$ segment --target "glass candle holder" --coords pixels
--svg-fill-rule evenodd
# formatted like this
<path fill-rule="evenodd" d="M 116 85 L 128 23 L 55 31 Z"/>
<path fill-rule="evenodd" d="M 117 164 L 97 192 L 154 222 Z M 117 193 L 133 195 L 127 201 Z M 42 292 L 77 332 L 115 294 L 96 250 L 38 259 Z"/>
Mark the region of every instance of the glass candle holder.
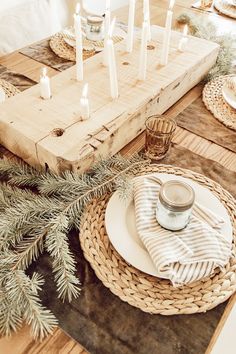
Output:
<path fill-rule="evenodd" d="M 165 118 L 160 116 L 152 116 L 147 119 L 146 124 L 146 133 L 145 148 L 145 152 L 147 157 L 153 160 L 159 160 L 165 157 L 169 150 L 171 142 L 171 140 L 176 129 L 176 123 L 174 120 Z"/>
<path fill-rule="evenodd" d="M 195 198 L 195 194 L 193 188 L 189 185 L 181 181 L 175 180 L 170 180 L 162 185 L 159 194 L 156 211 L 156 217 L 159 224 L 163 227 L 172 231 L 182 230 L 188 223 L 190 219 L 191 213 Z"/>
<path fill-rule="evenodd" d="M 86 30 L 86 37 L 88 40 L 95 41 L 100 41 L 104 39 L 104 18 L 101 16 L 89 16 L 87 17 Z"/>

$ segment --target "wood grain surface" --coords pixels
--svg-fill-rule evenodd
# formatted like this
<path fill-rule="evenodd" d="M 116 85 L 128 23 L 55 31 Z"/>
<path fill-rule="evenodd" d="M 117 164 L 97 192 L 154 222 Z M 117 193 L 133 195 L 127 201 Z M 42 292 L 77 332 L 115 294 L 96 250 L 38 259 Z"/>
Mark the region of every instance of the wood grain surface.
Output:
<path fill-rule="evenodd" d="M 58 328 L 54 331 L 53 335 L 48 337 L 41 343 L 36 342 L 31 338 L 29 328 L 25 325 L 17 334 L 13 335 L 11 339 L 0 338 L 0 354 L 70 354 L 85 354 L 86 352 L 80 345 L 70 338 L 62 331 Z M 236 154 L 228 150 L 191 133 L 179 127 L 174 138 L 174 142 L 200 155 L 219 162 L 223 166 L 231 170 L 236 171 Z M 10 69 L 27 76 L 38 83 L 40 70 L 43 66 L 38 62 L 33 60 L 17 52 L 15 52 L 0 59 L 0 63 Z M 219 27 L 229 32 L 235 28 L 235 20 L 213 13 L 202 12 L 199 10 L 191 8 L 192 0 L 177 0 L 174 9 L 174 16 L 175 18 L 182 13 L 194 14 L 203 18 L 210 18 Z M 165 113 L 169 116 L 175 117 L 193 102 L 201 93 L 201 87 L 197 86 L 186 95 L 176 104 Z M 151 3 L 157 10 L 151 12 L 151 20 L 153 24 L 157 24 L 163 26 L 165 22 L 166 11 L 168 2 L 163 0 L 152 0 Z M 223 326 L 232 307 L 236 300 L 235 295 L 227 306 L 224 314 L 209 347 L 207 354 L 210 354 L 211 349 L 217 338 Z M 144 135 L 142 134 L 122 150 L 123 154 L 127 155 L 141 149 L 144 143 Z M 141 0 L 139 0 L 137 6 L 136 24 L 140 26 L 142 19 L 142 9 Z M 127 8 L 116 11 L 117 18 L 127 23 Z M 57 74 L 57 71 L 49 67 L 48 72 L 51 77 Z"/>
<path fill-rule="evenodd" d="M 36 85 L 20 94 L 13 97 L 6 101 L 1 109 L 0 120 L 0 137 L 3 145 L 15 154 L 31 165 L 44 168 L 46 166 L 56 173 L 60 173 L 67 169 L 75 171 L 83 171 L 87 169 L 100 157 L 112 156 L 133 139 L 144 129 L 146 118 L 154 113 L 161 114 L 179 100 L 182 96 L 203 79 L 211 67 L 215 64 L 219 49 L 217 44 L 189 35 L 188 44 L 188 50 L 182 53 L 177 50 L 181 36 L 179 32 L 172 32 L 168 66 L 157 65 L 157 58 L 160 58 L 164 29 L 160 27 L 155 27 L 155 35 L 154 50 L 149 51 L 147 61 L 147 77 L 145 81 L 137 80 L 140 50 L 140 43 L 136 38 L 132 53 L 126 53 L 125 42 L 122 41 L 116 44 L 116 53 L 117 73 L 119 80 L 119 97 L 113 101 L 110 96 L 109 77 L 107 68 L 102 65 L 103 53 L 99 53 L 88 59 L 84 65 L 84 76 L 89 86 L 90 112 L 91 116 L 88 120 L 81 122 L 81 110 L 79 98 L 82 93 L 84 82 L 76 82 L 75 77 L 75 65 L 51 78 L 52 100 L 43 100 L 39 98 L 40 87 Z M 52 133 L 59 128 L 62 132 L 59 137 Z M 151 11 L 158 12 L 155 6 Z M 127 62 L 131 65 L 122 65 Z"/>

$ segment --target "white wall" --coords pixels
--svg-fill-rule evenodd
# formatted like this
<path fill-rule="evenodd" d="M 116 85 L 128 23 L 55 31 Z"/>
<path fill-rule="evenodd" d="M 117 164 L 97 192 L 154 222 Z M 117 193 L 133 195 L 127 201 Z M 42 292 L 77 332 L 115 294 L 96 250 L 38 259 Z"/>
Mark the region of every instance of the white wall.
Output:
<path fill-rule="evenodd" d="M 90 12 L 99 14 L 103 14 L 105 10 L 105 8 L 106 0 L 84 0 L 85 7 L 86 5 Z M 120 7 L 127 5 L 129 1 L 127 0 L 111 0 L 111 9 L 114 10 Z"/>

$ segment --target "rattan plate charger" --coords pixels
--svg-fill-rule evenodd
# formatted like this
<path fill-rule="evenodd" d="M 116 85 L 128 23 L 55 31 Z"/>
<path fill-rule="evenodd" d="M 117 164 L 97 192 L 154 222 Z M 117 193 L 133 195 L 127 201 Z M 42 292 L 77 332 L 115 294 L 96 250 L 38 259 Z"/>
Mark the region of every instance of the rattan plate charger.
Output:
<path fill-rule="evenodd" d="M 76 61 L 76 55 L 75 48 L 71 46 L 65 42 L 62 34 L 61 33 L 57 33 L 51 38 L 49 43 L 51 48 L 56 55 L 64 59 L 71 61 Z M 96 50 L 92 49 L 94 50 L 84 50 L 83 53 L 83 58 L 84 60 L 94 55 Z"/>
<path fill-rule="evenodd" d="M 201 280 L 180 288 L 174 288 L 168 280 L 157 278 L 146 274 L 136 269 L 124 261 L 124 260 L 116 251 L 111 244 L 107 235 L 105 227 L 105 214 L 106 206 L 110 196 L 105 196 L 101 199 L 92 201 L 87 208 L 83 216 L 80 231 L 80 242 L 85 257 L 103 284 L 122 300 L 137 308 L 149 313 L 166 315 L 189 314 L 204 312 L 213 308 L 225 301 L 236 291 L 236 259 L 231 259 L 227 266 L 221 271 L 216 272 L 210 277 Z M 233 236 L 234 242 L 233 247 L 235 251 L 236 231 L 236 226 L 235 222 L 236 212 L 236 203 L 233 197 L 217 183 L 200 174 L 191 171 L 176 167 L 164 165 L 152 165 L 146 164 L 137 171 L 136 175 L 147 174 L 155 172 L 162 173 L 167 173 L 179 175 L 189 178 L 203 185 L 214 193 L 221 201 L 229 213 L 233 226 Z"/>
<path fill-rule="evenodd" d="M 222 0 L 215 0 L 214 2 L 214 6 L 218 11 L 224 15 L 225 15 L 232 18 L 236 18 L 236 4 L 234 5 L 232 1 Z"/>
<path fill-rule="evenodd" d="M 54 53 L 60 57 L 67 60 L 71 61 L 75 61 L 76 59 L 76 53 L 75 48 L 66 43 L 64 39 L 65 34 L 60 33 L 56 33 L 50 40 L 50 46 Z M 94 55 L 96 51 L 95 46 L 94 49 L 88 50 L 83 49 L 83 58 L 84 60 Z M 85 46 L 85 48 L 89 47 L 93 48 L 93 42 L 85 39 L 83 42 Z M 116 43 L 120 42 L 123 38 L 118 36 L 113 37 L 114 43 Z M 96 42 L 97 47 L 99 45 L 102 49 L 103 47 L 103 42 L 99 41 L 101 42 Z"/>
<path fill-rule="evenodd" d="M 8 98 L 13 96 L 17 94 L 18 93 L 20 93 L 20 90 L 18 89 L 13 85 L 7 81 L 3 79 L 0 79 L 0 85 L 3 89 L 4 90 L 6 95 Z"/>
<path fill-rule="evenodd" d="M 224 99 L 222 93 L 222 88 L 224 84 L 230 75 L 220 76 L 214 79 L 205 85 L 203 90 L 202 97 L 204 103 L 206 107 L 214 116 L 218 120 L 227 127 L 231 129 L 236 131 L 236 110 L 229 105 Z"/>

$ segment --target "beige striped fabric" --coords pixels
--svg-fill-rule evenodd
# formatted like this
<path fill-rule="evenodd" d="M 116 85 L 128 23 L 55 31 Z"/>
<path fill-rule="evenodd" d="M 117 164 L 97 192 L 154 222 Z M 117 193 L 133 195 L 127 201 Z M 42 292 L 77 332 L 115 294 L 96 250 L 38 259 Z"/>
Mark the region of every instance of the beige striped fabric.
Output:
<path fill-rule="evenodd" d="M 214 272 L 216 268 L 222 268 L 227 264 L 229 259 L 232 254 L 232 244 L 220 233 L 220 229 L 224 222 L 222 218 L 206 208 L 196 203 L 194 205 L 193 211 L 190 222 L 186 228 L 182 230 L 173 232 L 165 229 L 160 226 L 156 219 L 156 207 L 157 199 L 160 187 L 157 176 L 154 174 L 145 177 L 141 176 L 134 179 L 134 194 L 136 221 L 139 236 L 150 255 L 158 271 L 159 276 L 170 280 L 174 286 L 179 286 L 190 283 L 210 275 Z"/>

